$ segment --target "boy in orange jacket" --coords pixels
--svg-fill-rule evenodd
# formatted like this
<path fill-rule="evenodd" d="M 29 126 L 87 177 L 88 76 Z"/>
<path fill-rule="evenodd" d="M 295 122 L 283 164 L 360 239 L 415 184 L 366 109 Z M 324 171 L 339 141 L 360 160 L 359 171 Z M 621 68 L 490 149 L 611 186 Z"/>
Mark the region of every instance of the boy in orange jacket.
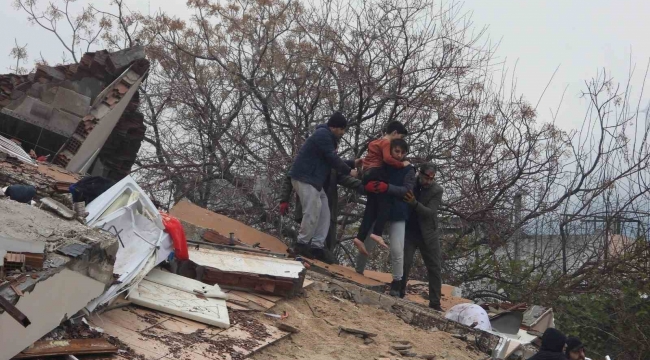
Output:
<path fill-rule="evenodd" d="M 387 186 L 389 176 L 385 167 L 389 166 L 400 169 L 411 164 L 407 161 L 399 161 L 391 156 L 392 140 L 401 139 L 407 135 L 407 131 L 403 124 L 397 121 L 393 121 L 387 125 L 383 137 L 369 143 L 367 156 L 363 159 L 363 185 L 369 184 L 377 186 Z M 354 244 L 360 252 L 366 255 L 368 254 L 363 243 L 372 227 L 372 233 L 369 237 L 377 242 L 381 247 L 388 248 L 383 239 L 382 235 L 384 227 L 390 215 L 390 197 L 383 193 L 374 193 L 368 192 L 367 197 L 367 201 L 362 221 L 357 236 L 354 240 Z M 374 228 L 372 225 L 374 221 Z"/>

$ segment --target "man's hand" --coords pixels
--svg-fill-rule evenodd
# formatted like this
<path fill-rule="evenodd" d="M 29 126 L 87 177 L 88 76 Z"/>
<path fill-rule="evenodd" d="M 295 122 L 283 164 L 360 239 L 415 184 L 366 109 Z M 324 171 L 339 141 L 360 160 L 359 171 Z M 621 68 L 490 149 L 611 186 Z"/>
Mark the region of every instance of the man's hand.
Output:
<path fill-rule="evenodd" d="M 358 173 L 356 169 L 352 169 L 350 173 L 350 176 L 353 177 L 357 177 Z"/>
<path fill-rule="evenodd" d="M 415 206 L 417 205 L 417 201 L 412 191 L 410 191 L 406 193 L 403 199 L 403 201 L 410 205 L 411 206 Z"/>
<path fill-rule="evenodd" d="M 287 202 L 282 202 L 281 201 L 279 210 L 281 215 L 283 216 L 287 214 L 289 209 L 289 203 Z"/>
<path fill-rule="evenodd" d="M 364 190 L 368 193 L 385 193 L 388 189 L 388 184 L 378 181 L 371 181 L 366 184 Z"/>
<path fill-rule="evenodd" d="M 408 161 L 403 161 L 404 168 L 405 167 L 410 165 L 412 164 Z"/>

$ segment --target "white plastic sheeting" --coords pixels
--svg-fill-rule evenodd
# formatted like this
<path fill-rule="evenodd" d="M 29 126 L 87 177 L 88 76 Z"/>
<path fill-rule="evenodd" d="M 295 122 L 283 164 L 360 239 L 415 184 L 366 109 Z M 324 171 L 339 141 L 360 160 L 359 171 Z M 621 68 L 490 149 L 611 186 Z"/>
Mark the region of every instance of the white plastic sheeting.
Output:
<path fill-rule="evenodd" d="M 35 161 L 31 158 L 29 154 L 24 151 L 21 146 L 18 145 L 12 141 L 0 135 L 0 152 L 6 153 L 8 156 L 14 157 L 23 162 L 32 165 L 37 165 Z"/>
<path fill-rule="evenodd" d="M 157 209 L 143 191 L 131 177 L 127 176 L 93 201 L 86 208 L 89 213 L 86 219 L 88 225 L 102 229 L 118 235 L 120 244 L 117 254 L 113 272 L 117 277 L 117 283 L 113 285 L 102 295 L 87 305 L 87 311 L 93 311 L 97 306 L 107 303 L 123 292 L 128 291 L 138 284 L 150 270 L 167 258 L 173 250 L 173 244 L 170 235 L 165 232 L 161 217 Z"/>
<path fill-rule="evenodd" d="M 451 320 L 467 326 L 472 326 L 475 322 L 477 324 L 474 328 L 488 331 L 492 330 L 489 317 L 486 311 L 480 305 L 464 303 L 465 304 L 459 304 L 454 306 L 446 312 L 445 317 Z"/>

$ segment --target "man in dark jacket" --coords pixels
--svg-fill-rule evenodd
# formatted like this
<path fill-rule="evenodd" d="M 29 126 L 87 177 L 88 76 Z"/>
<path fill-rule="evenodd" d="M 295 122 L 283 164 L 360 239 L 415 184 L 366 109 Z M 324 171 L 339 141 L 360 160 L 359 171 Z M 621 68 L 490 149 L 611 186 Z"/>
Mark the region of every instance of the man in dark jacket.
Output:
<path fill-rule="evenodd" d="M 324 252 L 320 252 L 316 251 L 316 254 L 323 257 L 318 259 L 328 263 L 335 263 L 337 262 L 331 252 L 336 244 L 336 229 L 338 213 L 338 185 L 354 190 L 360 194 L 364 194 L 363 184 L 360 179 L 347 175 L 339 174 L 336 169 L 332 169 L 330 175 L 324 184 L 323 189 L 327 196 L 330 213 L 330 222 L 328 232 L 325 239 L 319 238 L 324 234 L 316 234 L 312 240 L 312 244 L 325 242 Z M 280 197 L 280 211 L 281 215 L 287 215 L 293 189 L 291 177 L 287 174 L 283 182 Z M 298 223 L 302 222 L 302 207 L 299 200 L 294 213 L 294 218 Z M 308 257 L 314 257 L 310 249 L 302 249 L 303 251 L 302 255 Z M 345 161 L 347 165 L 354 169 L 355 165 L 354 161 Z M 304 250 L 308 250 L 310 253 L 304 253 Z"/>
<path fill-rule="evenodd" d="M 441 254 L 438 230 L 438 209 L 442 201 L 443 191 L 442 187 L 435 183 L 435 177 L 437 170 L 435 164 L 427 163 L 420 166 L 414 190 L 406 194 L 404 200 L 409 206 L 410 213 L 407 219 L 404 249 L 404 265 L 403 278 L 401 284 L 400 296 L 404 297 L 409 274 L 414 260 L 415 251 L 419 248 L 428 273 L 429 289 L 429 307 L 442 312 L 440 304 L 442 282 L 441 277 Z"/>
<path fill-rule="evenodd" d="M 341 113 L 337 112 L 332 115 L 326 124 L 319 125 L 314 132 L 307 140 L 300 150 L 291 168 L 289 174 L 293 188 L 298 195 L 302 208 L 302 219 L 296 246 L 296 252 L 306 256 L 312 255 L 319 259 L 330 260 L 330 254 L 325 249 L 325 240 L 330 224 L 330 214 L 328 198 L 323 186 L 331 174 L 331 170 L 335 169 L 338 174 L 356 177 L 356 170 L 352 170 L 336 153 L 338 141 L 345 133 L 347 121 Z"/>
<path fill-rule="evenodd" d="M 565 334 L 554 328 L 549 328 L 543 333 L 541 347 L 539 352 L 528 359 L 529 360 L 567 360 L 563 352 L 567 340 Z"/>

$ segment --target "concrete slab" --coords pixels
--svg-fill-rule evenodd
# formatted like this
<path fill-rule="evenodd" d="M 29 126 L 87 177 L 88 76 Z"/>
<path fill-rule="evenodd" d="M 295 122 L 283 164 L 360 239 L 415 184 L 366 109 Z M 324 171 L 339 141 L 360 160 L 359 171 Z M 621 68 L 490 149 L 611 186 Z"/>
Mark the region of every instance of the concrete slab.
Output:
<path fill-rule="evenodd" d="M 86 96 L 62 87 L 59 87 L 57 92 L 51 105 L 56 108 L 67 111 L 80 117 L 84 117 L 88 113 L 90 106 L 90 98 Z"/>
<path fill-rule="evenodd" d="M 76 272 L 68 269 L 63 270 L 36 284 L 31 292 L 25 292 L 15 306 L 30 319 L 31 323 L 27 328 L 20 326 L 7 312 L 0 314 L 0 359 L 9 359 L 19 353 L 56 327 L 65 319 L 73 315 L 85 306 L 90 301 L 101 294 L 105 288 L 105 284 Z"/>

